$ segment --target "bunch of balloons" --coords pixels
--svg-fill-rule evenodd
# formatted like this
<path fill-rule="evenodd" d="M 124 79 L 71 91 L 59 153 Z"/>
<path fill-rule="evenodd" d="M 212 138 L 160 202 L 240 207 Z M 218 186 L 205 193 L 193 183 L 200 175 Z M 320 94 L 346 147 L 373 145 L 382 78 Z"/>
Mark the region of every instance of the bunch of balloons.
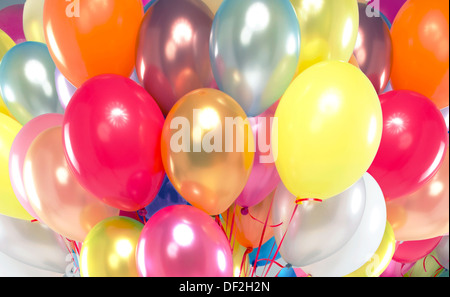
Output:
<path fill-rule="evenodd" d="M 316 277 L 436 276 L 448 272 L 449 191 L 448 115 L 449 91 L 449 1 L 397 0 L 150 0 L 16 0 L 0 9 L 0 259 L 9 269 L 0 268 L 0 275 L 48 276 L 177 277 L 309 276 Z M 420 273 L 427 264 L 434 267 Z"/>

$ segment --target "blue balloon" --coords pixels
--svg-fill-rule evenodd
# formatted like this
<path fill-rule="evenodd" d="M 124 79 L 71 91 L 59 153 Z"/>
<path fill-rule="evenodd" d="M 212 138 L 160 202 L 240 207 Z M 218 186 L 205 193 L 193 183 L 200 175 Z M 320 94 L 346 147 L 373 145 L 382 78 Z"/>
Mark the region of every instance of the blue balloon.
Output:
<path fill-rule="evenodd" d="M 157 195 L 153 201 L 149 205 L 145 207 L 146 212 L 145 216 L 147 220 L 153 216 L 157 212 L 163 208 L 173 205 L 190 205 L 176 190 L 171 183 L 167 176 L 165 176 L 161 187 Z"/>
<path fill-rule="evenodd" d="M 259 250 L 258 260 L 259 259 L 273 259 L 273 258 L 278 247 L 275 241 L 275 237 L 270 238 L 265 244 L 263 244 Z M 258 248 L 254 248 L 252 252 L 249 255 L 249 260 L 253 267 L 254 266 L 257 253 L 258 253 Z M 256 264 L 257 268 L 259 266 L 263 266 L 271 263 L 268 261 L 258 261 Z M 275 260 L 279 259 L 281 257 L 280 253 L 277 253 Z"/>
<path fill-rule="evenodd" d="M 440 277 L 449 277 L 449 270 L 445 269 L 437 276 Z"/>
<path fill-rule="evenodd" d="M 289 266 L 284 268 L 279 272 L 278 277 L 297 277 L 297 276 L 292 266 Z"/>

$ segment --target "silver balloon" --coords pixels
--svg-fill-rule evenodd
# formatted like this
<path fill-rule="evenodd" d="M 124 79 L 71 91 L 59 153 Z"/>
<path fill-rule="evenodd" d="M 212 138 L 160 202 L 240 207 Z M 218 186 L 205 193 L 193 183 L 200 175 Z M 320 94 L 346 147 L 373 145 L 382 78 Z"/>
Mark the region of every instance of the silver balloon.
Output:
<path fill-rule="evenodd" d="M 30 41 L 19 44 L 15 46 L 6 53 L 0 65 L 0 89 L 4 102 L 15 119 L 23 125 L 33 118 L 40 115 L 48 113 L 64 113 L 64 110 L 59 102 L 55 84 L 55 65 L 49 53 L 47 46 L 43 43 Z"/>
<path fill-rule="evenodd" d="M 281 182 L 275 193 L 273 204 L 273 222 L 275 225 L 283 222 L 281 226 L 274 228 L 274 233 L 276 241 L 280 249 L 280 254 L 285 261 L 293 266 L 300 267 L 306 266 L 324 259 L 336 252 L 346 244 L 356 231 L 362 220 L 366 202 L 366 190 L 364 181 L 362 178 L 351 187 L 339 195 L 327 199 L 322 202 L 310 201 L 306 201 L 296 207 L 295 201 L 296 197 L 290 193 Z"/>
<path fill-rule="evenodd" d="M 447 129 L 448 131 L 449 129 L 449 108 L 447 105 L 447 107 L 441 110 L 441 112 L 445 121 Z"/>
<path fill-rule="evenodd" d="M 437 258 L 439 262 L 444 268 L 448 270 L 449 268 L 449 237 L 450 236 L 446 235 L 441 240 L 438 245 L 435 249 Z"/>
<path fill-rule="evenodd" d="M 60 273 L 64 273 L 68 264 L 66 256 L 69 254 L 63 238 L 45 225 L 39 222 L 33 222 L 17 219 L 2 215 L 0 215 L 0 252 L 14 259 L 23 263 L 43 270 Z"/>
<path fill-rule="evenodd" d="M 62 277 L 64 274 L 44 270 L 25 264 L 10 257 L 0 252 L 0 277 Z"/>
<path fill-rule="evenodd" d="M 300 45 L 300 29 L 294 8 L 288 0 L 228 0 L 223 2 L 215 16 L 211 32 L 210 47 L 210 57 L 214 75 L 220 90 L 226 93 L 238 102 L 249 116 L 255 116 L 263 112 L 281 97 L 292 80 L 295 74 L 299 57 Z"/>
<path fill-rule="evenodd" d="M 371 259 L 377 250 L 381 243 L 385 232 L 387 216 L 386 205 L 383 193 L 378 184 L 370 174 L 366 173 L 363 177 L 366 189 L 366 200 L 364 213 L 360 223 L 356 231 L 351 238 L 340 250 L 328 257 L 320 261 L 301 268 L 304 272 L 309 274 L 314 277 L 341 277 L 349 274 L 355 271 Z"/>

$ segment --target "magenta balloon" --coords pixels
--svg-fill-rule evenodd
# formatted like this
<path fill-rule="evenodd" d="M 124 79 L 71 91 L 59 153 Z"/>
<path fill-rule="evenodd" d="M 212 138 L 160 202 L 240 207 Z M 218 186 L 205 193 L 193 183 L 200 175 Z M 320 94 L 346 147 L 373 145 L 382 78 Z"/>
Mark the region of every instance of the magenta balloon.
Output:
<path fill-rule="evenodd" d="M 204 212 L 194 207 L 185 205 L 175 205 L 164 208 L 151 217 L 143 229 L 139 239 L 136 254 L 137 267 L 140 276 L 147 277 L 233 277 L 233 263 L 230 245 L 225 234 L 216 222 Z"/>
<path fill-rule="evenodd" d="M 189 92 L 203 87 L 217 88 L 211 67 L 209 55 L 209 39 L 214 16 L 207 6 L 200 0 L 165 0 L 155 2 L 146 13 L 142 22 L 137 42 L 136 57 L 136 69 L 138 77 L 144 87 L 156 101 L 166 116 L 177 100 Z"/>
<path fill-rule="evenodd" d="M 26 39 L 23 28 L 23 14 L 24 4 L 18 4 L 14 5 L 8 6 L 0 10 L 0 30 L 4 31 L 16 44 L 18 44 L 26 41 Z"/>
<path fill-rule="evenodd" d="M 374 4 L 375 3 L 379 3 L 380 5 L 380 11 L 388 18 L 391 23 L 393 22 L 398 12 L 403 5 L 407 0 L 375 0 Z"/>
<path fill-rule="evenodd" d="M 24 162 L 29 146 L 39 134 L 48 129 L 53 127 L 62 126 L 63 120 L 63 114 L 51 114 L 45 114 L 34 118 L 25 124 L 14 139 L 10 152 L 9 161 L 9 172 L 11 184 L 15 194 L 18 200 L 25 210 L 32 216 L 37 219 L 39 218 L 29 203 L 26 193 L 23 181 L 23 174 L 22 176 Z"/>
<path fill-rule="evenodd" d="M 402 277 L 416 264 L 414 263 L 404 263 L 396 262 L 396 261 L 392 259 L 388 266 L 385 270 L 380 276 L 381 277 Z"/>
<path fill-rule="evenodd" d="M 237 204 L 243 207 L 250 207 L 259 203 L 265 198 L 274 190 L 281 180 L 273 160 L 273 156 L 268 154 L 272 151 L 270 141 L 272 122 L 278 103 L 278 101 L 262 114 L 256 117 L 249 118 L 255 140 L 256 149 L 253 166 L 248 180 L 243 190 L 236 200 Z"/>
<path fill-rule="evenodd" d="M 405 241 L 399 244 L 393 256 L 393 260 L 397 262 L 404 263 L 412 263 L 417 261 L 423 258 L 432 252 L 438 245 L 442 238 L 442 236 L 438 237 L 425 240 L 415 241 Z"/>

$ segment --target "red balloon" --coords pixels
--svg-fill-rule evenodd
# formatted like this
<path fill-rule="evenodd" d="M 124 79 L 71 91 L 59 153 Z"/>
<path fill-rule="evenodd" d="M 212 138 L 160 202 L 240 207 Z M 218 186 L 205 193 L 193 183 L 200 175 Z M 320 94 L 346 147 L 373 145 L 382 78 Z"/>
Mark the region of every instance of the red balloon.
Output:
<path fill-rule="evenodd" d="M 423 258 L 432 252 L 437 246 L 441 240 L 442 236 L 438 237 L 425 240 L 415 241 L 409 241 L 401 242 L 398 246 L 393 256 L 393 260 L 400 263 L 410 263 L 415 262 Z"/>
<path fill-rule="evenodd" d="M 383 132 L 380 146 L 376 156 L 368 172 L 376 179 L 384 193 L 386 200 L 392 200 L 414 192 L 420 188 L 431 179 L 440 167 L 442 163 L 448 148 L 448 135 L 445 122 L 439 110 L 430 99 L 420 94 L 410 91 L 400 90 L 386 93 L 380 96 L 381 105 L 383 114 Z"/>
<path fill-rule="evenodd" d="M 160 141 L 164 118 L 162 113 L 155 101 L 143 88 L 129 78 L 111 74 L 107 74 L 92 78 L 82 85 L 75 93 L 66 109 L 63 125 L 63 136 L 65 155 L 72 171 L 82 186 L 105 203 L 116 208 L 127 211 L 134 211 L 144 208 L 153 200 L 161 186 L 165 174 L 162 163 L 160 149 Z"/>

